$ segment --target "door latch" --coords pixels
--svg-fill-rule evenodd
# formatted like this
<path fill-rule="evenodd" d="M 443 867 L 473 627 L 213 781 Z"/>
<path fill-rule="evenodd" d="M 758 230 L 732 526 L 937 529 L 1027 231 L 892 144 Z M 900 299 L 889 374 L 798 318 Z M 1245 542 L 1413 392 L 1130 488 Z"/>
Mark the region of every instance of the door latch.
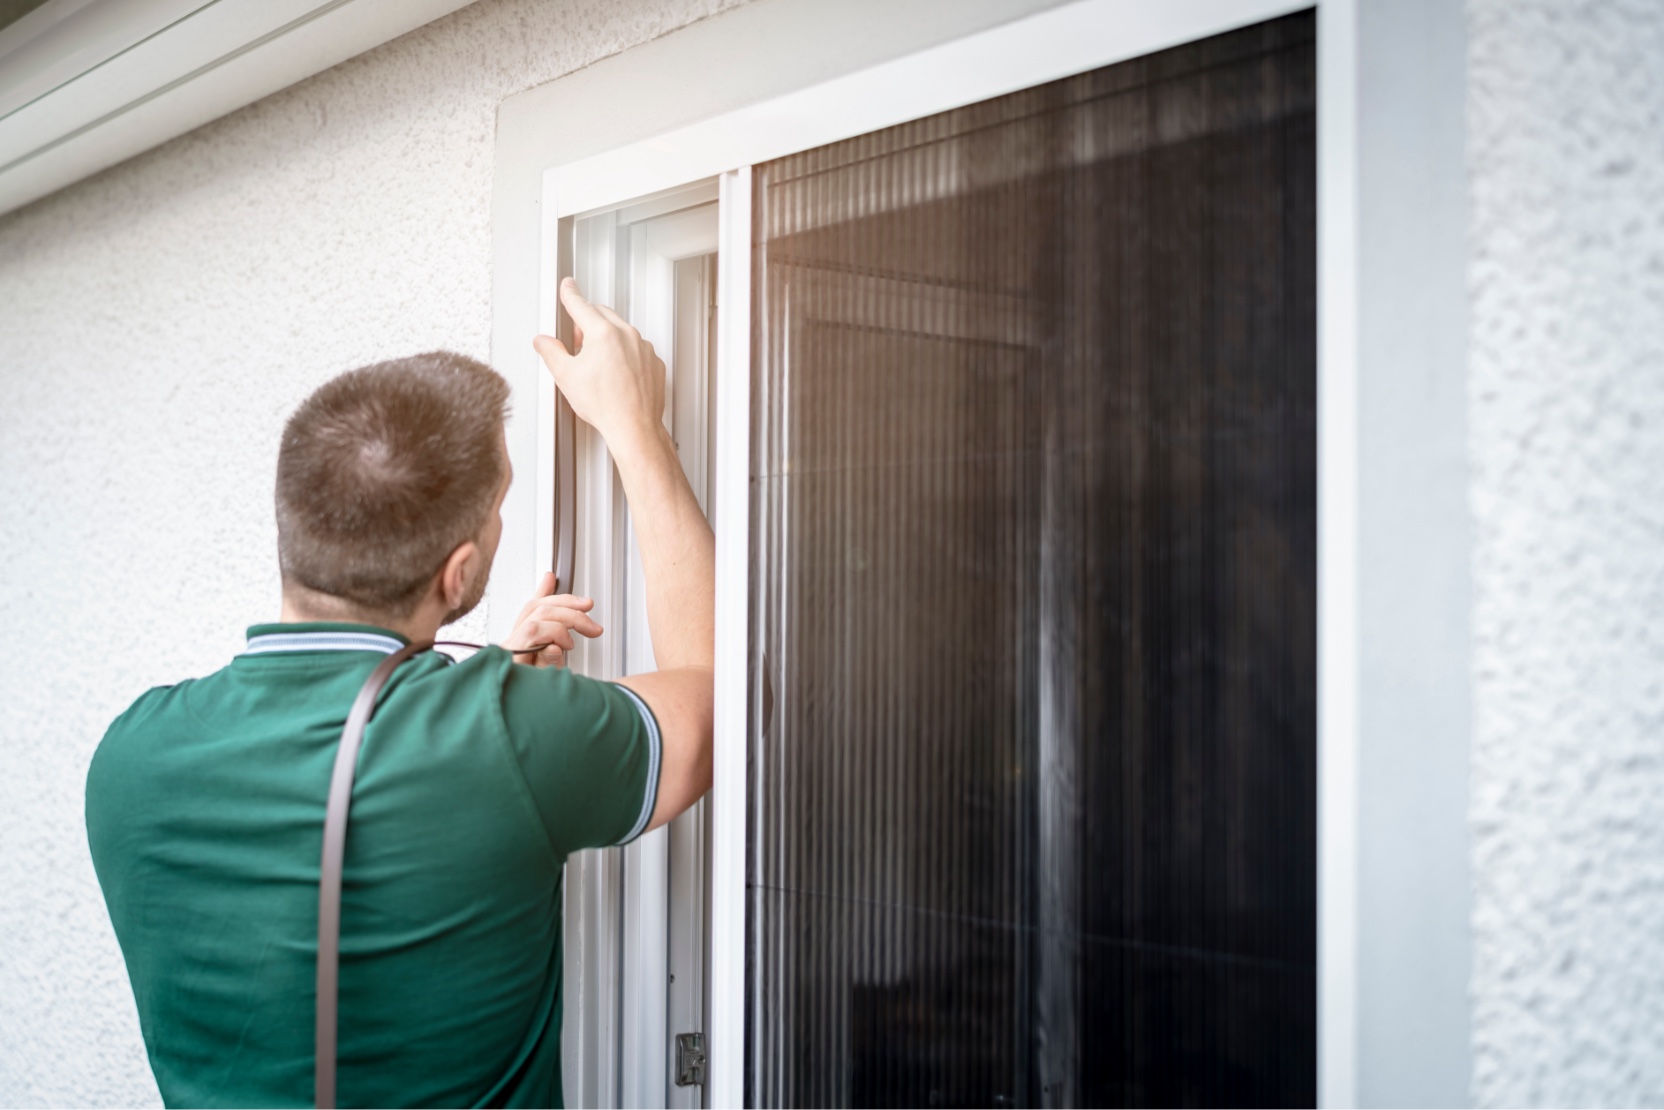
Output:
<path fill-rule="evenodd" d="M 705 1081 L 706 1059 L 705 1039 L 702 1032 L 676 1034 L 675 1038 L 676 1052 L 676 1077 L 675 1082 L 677 1086 L 702 1086 Z"/>

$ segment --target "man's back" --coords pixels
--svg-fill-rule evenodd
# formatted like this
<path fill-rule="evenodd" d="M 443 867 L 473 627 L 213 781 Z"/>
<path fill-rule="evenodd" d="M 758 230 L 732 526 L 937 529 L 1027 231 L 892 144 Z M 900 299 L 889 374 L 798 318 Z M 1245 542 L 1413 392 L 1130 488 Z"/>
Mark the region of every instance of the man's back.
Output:
<path fill-rule="evenodd" d="M 518 666 L 494 647 L 458 665 L 430 652 L 403 664 L 388 683 L 366 737 L 354 791 L 343 885 L 339 1095 L 342 1105 L 559 1105 L 560 875 L 567 852 L 637 836 L 653 810 L 659 767 L 658 730 L 642 701 L 619 686 L 589 681 L 559 669 Z M 250 651 L 207 678 L 151 691 L 111 726 L 88 772 L 88 839 L 129 970 L 158 1086 L 169 1104 L 311 1104 L 318 865 L 325 798 L 339 732 L 360 683 L 401 639 L 366 626 L 285 624 L 251 629 Z"/>

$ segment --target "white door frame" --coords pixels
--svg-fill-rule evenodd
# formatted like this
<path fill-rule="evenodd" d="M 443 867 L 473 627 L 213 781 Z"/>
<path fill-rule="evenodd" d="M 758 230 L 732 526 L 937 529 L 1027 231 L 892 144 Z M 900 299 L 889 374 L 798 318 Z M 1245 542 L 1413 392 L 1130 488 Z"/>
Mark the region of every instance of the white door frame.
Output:
<path fill-rule="evenodd" d="M 958 9 L 854 0 L 831 15 L 812 0 L 756 1 L 506 102 L 500 115 L 495 210 L 494 355 L 526 406 L 542 373 L 527 357 L 525 330 L 554 293 L 547 281 L 557 218 L 709 177 L 721 180 L 723 257 L 749 259 L 750 165 L 1316 5 L 1319 14 L 1318 979 L 1319 1098 L 1323 1105 L 1457 1103 L 1468 1098 L 1466 763 L 1469 737 L 1465 412 L 1465 300 L 1462 18 L 1460 0 L 1080 0 L 984 0 Z M 749 265 L 721 265 L 715 494 L 718 519 L 716 774 L 712 797 L 710 1106 L 743 1101 L 746 641 L 749 436 Z M 534 557 L 528 505 L 506 508 L 504 548 Z M 533 473 L 548 441 L 510 432 L 518 470 Z M 508 588 L 533 575 L 511 570 L 498 558 Z M 492 613 L 517 610 L 515 590 Z"/>

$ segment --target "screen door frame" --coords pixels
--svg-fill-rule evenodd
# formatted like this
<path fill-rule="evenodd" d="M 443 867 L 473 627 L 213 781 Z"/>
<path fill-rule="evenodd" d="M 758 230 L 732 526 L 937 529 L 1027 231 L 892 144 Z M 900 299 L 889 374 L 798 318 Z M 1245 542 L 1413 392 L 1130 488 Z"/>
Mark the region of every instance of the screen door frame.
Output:
<path fill-rule="evenodd" d="M 742 1103 L 745 1012 L 745 807 L 750 339 L 750 165 L 1312 7 L 1318 11 L 1318 1016 L 1318 1092 L 1323 1105 L 1465 1101 L 1471 1068 L 1467 998 L 1469 888 L 1465 817 L 1469 721 L 1465 483 L 1465 294 L 1462 15 L 1456 0 L 1234 0 L 989 2 L 1013 18 L 996 26 L 972 8 L 923 31 L 882 3 L 846 5 L 845 20 L 895 28 L 915 46 L 898 54 L 882 35 L 842 41 L 811 0 L 759 0 L 507 101 L 499 118 L 494 336 L 516 360 L 532 316 L 509 280 L 533 279 L 539 316 L 553 303 L 560 218 L 714 177 L 720 184 L 721 257 L 748 261 L 720 267 L 714 493 L 717 516 L 716 778 L 710 798 L 712 853 L 708 1106 Z M 549 502 L 551 441 L 542 429 L 535 444 L 536 504 Z M 605 149 L 592 133 L 607 120 L 636 140 Z M 553 412 L 545 373 L 528 366 L 538 383 L 537 412 Z M 729 79 L 695 94 L 690 75 L 722 71 Z M 1406 360 L 1415 360 L 1417 389 L 1402 388 Z M 770 94 L 735 97 L 722 89 L 761 86 Z M 1430 119 L 1455 118 L 1456 142 Z M 568 920 L 569 945 L 586 923 Z"/>

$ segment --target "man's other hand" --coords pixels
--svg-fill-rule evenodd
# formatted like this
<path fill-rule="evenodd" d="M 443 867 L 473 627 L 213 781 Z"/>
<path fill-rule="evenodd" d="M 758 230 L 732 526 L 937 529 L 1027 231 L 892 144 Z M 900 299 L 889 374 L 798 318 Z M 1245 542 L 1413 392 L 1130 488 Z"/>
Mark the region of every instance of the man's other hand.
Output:
<path fill-rule="evenodd" d="M 575 354 L 556 338 L 539 334 L 533 343 L 576 415 L 594 426 L 612 448 L 651 431 L 662 422 L 665 404 L 665 365 L 638 331 L 609 307 L 592 304 L 582 297 L 573 278 L 563 279 L 558 295 L 574 323 Z"/>
<path fill-rule="evenodd" d="M 541 666 L 565 666 L 566 654 L 575 648 L 574 632 L 592 639 L 602 635 L 603 628 L 587 615 L 594 605 L 593 599 L 567 594 L 553 595 L 556 579 L 552 572 L 545 572 L 540 579 L 536 594 L 523 608 L 511 633 L 501 646 L 515 654 L 515 662 Z"/>

